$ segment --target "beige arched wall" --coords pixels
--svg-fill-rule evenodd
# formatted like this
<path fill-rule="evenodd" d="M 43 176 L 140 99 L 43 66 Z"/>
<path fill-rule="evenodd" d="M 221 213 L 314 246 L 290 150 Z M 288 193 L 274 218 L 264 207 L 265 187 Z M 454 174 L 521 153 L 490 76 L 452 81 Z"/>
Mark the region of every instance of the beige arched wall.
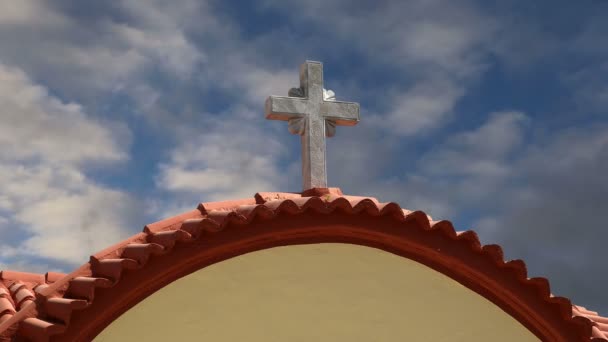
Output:
<path fill-rule="evenodd" d="M 448 277 L 416 262 L 376 249 L 348 244 L 316 244 L 273 248 L 244 255 L 207 267 L 174 282 L 155 293 L 125 313 L 104 330 L 95 341 L 101 342 L 140 341 L 262 341 L 266 342 L 277 341 L 366 341 L 539 341 L 536 337 L 517 321 L 489 301 Z"/>

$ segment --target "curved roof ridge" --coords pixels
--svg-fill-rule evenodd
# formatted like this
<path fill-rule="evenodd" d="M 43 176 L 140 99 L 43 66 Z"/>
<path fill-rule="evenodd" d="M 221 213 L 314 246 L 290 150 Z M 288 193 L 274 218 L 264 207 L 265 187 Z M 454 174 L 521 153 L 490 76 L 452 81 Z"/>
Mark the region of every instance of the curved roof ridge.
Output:
<path fill-rule="evenodd" d="M 580 339 L 591 341 L 608 341 L 608 318 L 571 303 L 569 299 L 551 295 L 548 279 L 542 278 L 528 278 L 525 262 L 518 260 L 504 261 L 501 247 L 497 245 L 481 245 L 476 233 L 472 231 L 456 232 L 450 221 L 434 221 L 422 211 L 410 211 L 402 208 L 395 202 L 381 203 L 376 198 L 344 195 L 336 188 L 323 189 L 312 189 L 301 194 L 273 192 L 257 193 L 253 198 L 231 201 L 200 203 L 197 209 L 160 221 L 145 226 L 142 232 L 93 255 L 88 262 L 70 274 L 64 274 L 49 272 L 44 275 L 20 272 L 0 271 L 0 338 L 18 335 L 34 341 L 46 341 L 68 330 L 73 311 L 86 310 L 95 300 L 95 294 L 98 288 L 111 288 L 120 282 L 124 272 L 145 268 L 151 258 L 155 256 L 163 257 L 181 243 L 200 239 L 202 235 L 217 233 L 229 226 L 245 226 L 258 219 L 273 219 L 283 215 L 296 215 L 310 212 L 327 215 L 335 213 L 376 217 L 389 217 L 399 222 L 407 222 L 430 234 L 439 234 L 461 248 L 463 244 L 469 250 L 470 258 L 485 258 L 491 260 L 497 271 L 536 295 L 535 300 L 543 302 L 562 318 L 563 324 L 575 330 Z"/>

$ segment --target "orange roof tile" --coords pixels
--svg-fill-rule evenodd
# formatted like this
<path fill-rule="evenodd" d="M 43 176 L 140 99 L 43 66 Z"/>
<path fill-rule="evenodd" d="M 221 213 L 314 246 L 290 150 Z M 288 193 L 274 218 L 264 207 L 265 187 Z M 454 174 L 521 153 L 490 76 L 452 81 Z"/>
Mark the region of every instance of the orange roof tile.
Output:
<path fill-rule="evenodd" d="M 376 247 L 417 260 L 453 278 L 497 304 L 541 338 L 558 341 L 608 341 L 608 318 L 571 303 L 567 298 L 552 296 L 546 278 L 528 278 L 525 263 L 520 260 L 504 261 L 501 247 L 494 245 L 481 245 L 474 231 L 456 232 L 449 221 L 434 221 L 423 212 L 405 210 L 395 203 L 381 203 L 372 198 L 343 195 L 339 189 L 311 189 L 303 194 L 287 193 L 257 193 L 254 198 L 232 201 L 201 203 L 198 209 L 145 226 L 143 232 L 93 255 L 88 262 L 70 274 L 48 272 L 44 275 L 6 271 L 0 272 L 0 341 L 9 341 L 16 337 L 34 341 L 90 340 L 114 319 L 139 301 L 171 281 L 202 267 L 249 251 L 288 244 L 324 242 L 339 242 L 354 243 Z M 160 271 L 166 273 L 165 278 L 143 283 Z M 359 222 L 355 228 L 344 226 L 344 222 Z M 248 230 L 225 229 L 233 227 L 249 226 Z M 195 248 L 187 246 L 197 243 L 209 248 Z M 286 229 L 286 222 L 294 223 L 293 227 Z M 259 220 L 265 223 L 256 226 Z"/>

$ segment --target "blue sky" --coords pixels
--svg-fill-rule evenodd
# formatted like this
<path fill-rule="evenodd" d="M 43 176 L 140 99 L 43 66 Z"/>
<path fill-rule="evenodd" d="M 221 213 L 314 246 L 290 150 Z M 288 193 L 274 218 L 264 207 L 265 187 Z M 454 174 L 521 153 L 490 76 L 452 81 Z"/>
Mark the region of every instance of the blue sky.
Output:
<path fill-rule="evenodd" d="M 361 103 L 361 122 L 356 127 L 339 127 L 336 136 L 328 141 L 328 182 L 349 194 L 374 196 L 383 201 L 395 201 L 405 208 L 425 211 L 436 219 L 450 219 L 459 230 L 474 229 L 485 243 L 499 243 L 509 259 L 525 259 L 531 276 L 549 277 L 553 292 L 607 315 L 608 299 L 603 290 L 607 282 L 608 200 L 608 43 L 608 1 L 515 1 L 493 5 L 480 1 L 314 1 L 267 0 L 246 4 L 235 1 L 146 1 L 94 2 L 25 1 L 0 2 L 0 268 L 34 272 L 67 271 L 88 260 L 88 255 L 140 231 L 145 224 L 195 207 L 200 202 L 253 196 L 258 191 L 300 191 L 300 139 L 289 134 L 285 123 L 263 120 L 263 102 L 268 95 L 283 95 L 298 82 L 298 67 L 305 59 L 324 62 L 326 88 L 334 90 L 338 99 Z"/>

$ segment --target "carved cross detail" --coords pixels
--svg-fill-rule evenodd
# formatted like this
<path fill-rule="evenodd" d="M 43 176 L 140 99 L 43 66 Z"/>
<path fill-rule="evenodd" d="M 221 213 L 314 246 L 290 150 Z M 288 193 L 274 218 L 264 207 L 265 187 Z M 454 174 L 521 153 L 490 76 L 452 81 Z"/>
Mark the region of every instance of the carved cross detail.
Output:
<path fill-rule="evenodd" d="M 267 98 L 265 105 L 265 119 L 288 121 L 288 128 L 290 132 L 301 136 L 303 190 L 314 188 L 327 188 L 326 147 L 325 137 L 332 137 L 335 133 L 335 126 L 352 126 L 357 124 L 359 120 L 359 103 L 336 101 L 331 99 L 333 92 L 323 89 L 323 67 L 321 62 L 307 61 L 300 66 L 300 88 L 292 88 L 289 92 L 289 96 L 271 96 Z"/>

